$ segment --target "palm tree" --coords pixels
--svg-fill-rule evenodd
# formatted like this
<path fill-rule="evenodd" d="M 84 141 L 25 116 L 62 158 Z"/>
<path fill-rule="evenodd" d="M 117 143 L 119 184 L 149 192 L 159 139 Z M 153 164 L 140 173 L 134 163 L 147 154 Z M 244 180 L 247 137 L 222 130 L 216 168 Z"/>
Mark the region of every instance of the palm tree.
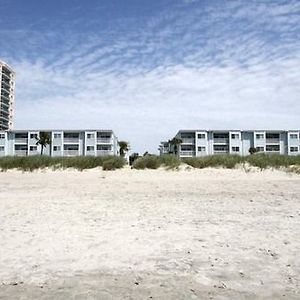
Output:
<path fill-rule="evenodd" d="M 171 146 L 173 146 L 175 156 L 176 155 L 180 154 L 179 153 L 178 150 L 179 146 L 182 142 L 183 141 L 179 138 L 174 137 L 173 139 L 168 141 Z"/>
<path fill-rule="evenodd" d="M 249 150 L 250 155 L 252 155 L 256 153 L 257 151 L 258 150 L 254 147 L 250 147 Z"/>
<path fill-rule="evenodd" d="M 45 132 L 40 132 L 39 137 L 35 138 L 37 139 L 36 145 L 41 145 L 41 155 L 43 155 L 43 151 L 45 147 L 51 143 L 51 141 L 49 133 Z"/>
<path fill-rule="evenodd" d="M 118 142 L 120 154 L 121 157 L 125 157 L 126 152 L 129 150 L 129 143 L 125 141 L 120 141 Z"/>

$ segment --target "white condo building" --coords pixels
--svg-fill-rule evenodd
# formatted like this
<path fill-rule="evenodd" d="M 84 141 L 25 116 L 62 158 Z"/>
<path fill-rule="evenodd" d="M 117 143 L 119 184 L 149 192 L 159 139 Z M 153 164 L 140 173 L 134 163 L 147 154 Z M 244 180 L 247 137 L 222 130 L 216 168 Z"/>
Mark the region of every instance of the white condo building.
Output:
<path fill-rule="evenodd" d="M 15 77 L 15 73 L 9 65 L 4 62 L 0 60 L 0 88 L 1 92 L 0 97 L 0 130 L 11 130 L 13 127 L 13 111 L 14 99 Z"/>
<path fill-rule="evenodd" d="M 39 155 L 41 152 L 41 145 L 36 145 L 40 132 L 47 132 L 52 142 L 44 148 L 43 154 L 46 155 L 55 157 L 60 156 L 95 156 L 118 155 L 118 140 L 112 130 L 89 129 L 91 130 L 24 130 L 0 131 L 0 156 L 22 156 Z"/>
<path fill-rule="evenodd" d="M 262 152 L 271 154 L 273 153 L 285 155 L 300 155 L 300 130 L 289 130 L 287 131 L 281 130 L 201 130 L 181 130 L 176 134 L 175 138 L 179 138 L 181 142 L 178 146 L 178 153 L 180 157 L 199 157 L 208 155 L 223 154 L 235 154 L 243 156 L 249 155 L 249 148 L 255 148 L 258 152 Z M 172 147 L 175 147 L 169 142 L 161 142 L 159 149 L 161 154 L 169 153 L 173 151 Z"/>

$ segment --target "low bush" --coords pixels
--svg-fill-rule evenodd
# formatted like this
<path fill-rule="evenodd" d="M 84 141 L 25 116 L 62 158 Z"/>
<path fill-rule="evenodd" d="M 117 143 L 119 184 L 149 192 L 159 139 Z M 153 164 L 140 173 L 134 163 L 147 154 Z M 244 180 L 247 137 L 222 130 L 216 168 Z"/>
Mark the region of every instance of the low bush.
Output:
<path fill-rule="evenodd" d="M 123 167 L 125 163 L 125 159 L 121 157 L 113 157 L 106 160 L 104 160 L 102 166 L 103 170 L 114 170 L 119 169 Z"/>
<path fill-rule="evenodd" d="M 183 159 L 184 162 L 189 165 L 195 168 L 219 167 L 232 168 L 236 167 L 235 166 L 243 161 L 243 158 L 239 156 L 235 155 L 212 155 L 208 156 L 193 158 L 189 158 Z"/>
<path fill-rule="evenodd" d="M 161 166 L 161 162 L 159 157 L 155 155 L 146 155 L 135 160 L 133 163 L 132 167 L 135 169 L 156 169 L 160 167 Z"/>
<path fill-rule="evenodd" d="M 179 167 L 181 163 L 181 160 L 175 155 L 170 154 L 166 154 L 159 157 L 160 164 L 168 168 L 169 169 L 174 169 Z"/>

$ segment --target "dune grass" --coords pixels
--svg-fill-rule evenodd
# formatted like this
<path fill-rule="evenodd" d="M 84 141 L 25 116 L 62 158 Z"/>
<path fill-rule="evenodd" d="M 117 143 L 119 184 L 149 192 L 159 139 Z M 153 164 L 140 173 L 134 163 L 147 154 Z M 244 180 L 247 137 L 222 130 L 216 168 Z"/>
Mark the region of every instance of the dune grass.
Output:
<path fill-rule="evenodd" d="M 195 168 L 222 167 L 232 169 L 238 165 L 247 163 L 248 165 L 257 167 L 262 170 L 267 168 L 284 169 L 290 172 L 300 173 L 300 156 L 296 156 L 278 155 L 274 154 L 270 155 L 260 153 L 243 157 L 236 155 L 215 155 L 199 157 L 179 159 L 176 155 L 165 155 L 161 156 L 151 155 L 146 155 L 135 160 L 132 167 L 135 169 L 156 169 L 163 166 L 167 169 L 177 169 L 183 163 Z M 9 169 L 18 169 L 24 171 L 30 171 L 47 168 L 58 169 L 62 169 L 73 168 L 78 170 L 91 169 L 97 167 L 101 167 L 105 170 L 113 170 L 121 168 L 126 164 L 126 160 L 120 157 L 113 156 L 93 157 L 94 156 L 61 157 L 39 156 L 33 156 L 25 157 L 9 156 L 0 158 L 0 170 L 5 171 Z"/>
<path fill-rule="evenodd" d="M 300 156 L 296 156 L 278 155 L 274 154 L 270 155 L 264 154 L 255 154 L 244 157 L 236 155 L 212 155 L 208 156 L 178 159 L 175 155 L 162 155 L 164 156 L 149 155 L 138 158 L 133 164 L 133 169 L 156 169 L 160 167 L 165 167 L 168 169 L 175 169 L 179 167 L 182 162 L 192 167 L 201 169 L 211 167 L 221 167 L 231 169 L 235 168 L 238 165 L 247 163 L 251 166 L 259 167 L 262 170 L 268 168 L 273 168 L 277 169 L 281 168 L 288 169 L 293 172 L 299 173 L 300 163 Z"/>
<path fill-rule="evenodd" d="M 294 166 L 300 166 L 300 156 L 292 156 L 272 154 L 271 155 L 260 153 L 243 157 L 235 155 L 214 155 L 202 157 L 182 159 L 185 163 L 195 168 L 219 167 L 230 168 L 235 168 L 239 164 L 247 163 L 252 166 L 258 167 L 262 170 L 268 168 L 273 168 L 277 169 L 282 168 L 290 168 Z"/>
<path fill-rule="evenodd" d="M 9 169 L 18 169 L 24 171 L 30 171 L 47 168 L 59 169 L 74 168 L 78 170 L 89 169 L 102 166 L 106 170 L 114 170 L 122 167 L 127 163 L 124 159 L 120 157 L 111 156 L 95 157 L 91 156 L 63 157 L 36 156 L 19 157 L 14 156 L 9 156 L 0 158 L 0 168 L 3 172 Z"/>
<path fill-rule="evenodd" d="M 174 155 L 165 155 L 161 156 L 151 155 L 146 155 L 135 160 L 133 163 L 132 167 L 135 169 L 156 169 L 162 166 L 167 168 L 168 169 L 173 169 L 179 167 L 181 163 L 180 159 L 178 159 L 178 157 Z"/>

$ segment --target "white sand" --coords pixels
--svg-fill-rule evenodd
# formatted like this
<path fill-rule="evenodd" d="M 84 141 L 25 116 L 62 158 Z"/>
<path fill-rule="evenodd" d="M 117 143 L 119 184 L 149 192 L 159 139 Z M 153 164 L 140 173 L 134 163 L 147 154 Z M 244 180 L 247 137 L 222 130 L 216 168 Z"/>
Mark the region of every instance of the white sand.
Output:
<path fill-rule="evenodd" d="M 242 170 L 219 170 L 215 169 L 180 171 L 149 170 L 141 171 L 127 169 L 113 172 L 106 172 L 96 169 L 82 172 L 66 171 L 25 173 L 14 171 L 0 173 L 0 299 L 255 299 L 300 299 L 300 176 L 277 171 L 252 172 L 246 173 Z"/>

